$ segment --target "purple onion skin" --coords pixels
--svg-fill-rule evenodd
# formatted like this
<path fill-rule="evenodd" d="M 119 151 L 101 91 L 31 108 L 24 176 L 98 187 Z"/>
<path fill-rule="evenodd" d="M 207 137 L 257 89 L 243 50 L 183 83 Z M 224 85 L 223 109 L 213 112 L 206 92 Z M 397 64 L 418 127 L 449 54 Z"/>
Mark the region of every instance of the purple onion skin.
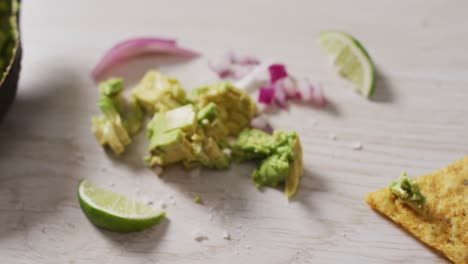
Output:
<path fill-rule="evenodd" d="M 0 84 L 0 121 L 2 121 L 7 113 L 12 104 L 14 100 L 16 95 L 19 77 L 21 68 L 22 51 L 21 38 L 18 43 L 17 51 L 14 58 L 12 66 L 6 76 L 3 83 Z M 17 18 L 18 26 L 18 32 L 19 30 L 19 21 L 20 11 L 18 10 Z"/>

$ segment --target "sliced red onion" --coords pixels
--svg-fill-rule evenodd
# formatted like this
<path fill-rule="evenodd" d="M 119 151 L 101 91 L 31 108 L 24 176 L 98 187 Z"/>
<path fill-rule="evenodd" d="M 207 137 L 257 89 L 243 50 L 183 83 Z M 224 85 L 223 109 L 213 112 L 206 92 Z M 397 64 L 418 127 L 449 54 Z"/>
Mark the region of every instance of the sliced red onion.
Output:
<path fill-rule="evenodd" d="M 258 99 L 257 101 L 265 104 L 270 105 L 274 102 L 275 98 L 275 89 L 272 87 L 260 87 L 259 92 Z"/>
<path fill-rule="evenodd" d="M 281 64 L 271 64 L 268 69 L 270 74 L 270 82 L 273 84 L 277 81 L 288 76 L 288 74 L 286 70 L 285 65 Z"/>
<path fill-rule="evenodd" d="M 171 39 L 167 39 L 148 37 L 144 37 L 142 38 L 135 38 L 124 41 L 117 44 L 105 53 L 105 54 L 92 71 L 92 76 L 94 80 L 99 80 L 105 72 L 106 72 L 117 64 L 133 57 L 145 54 L 166 54 L 189 58 L 197 57 L 200 53 L 190 50 L 178 47 L 176 41 Z"/>
<path fill-rule="evenodd" d="M 250 125 L 253 128 L 255 128 L 263 131 L 270 134 L 273 133 L 273 128 L 269 122 L 263 117 L 261 116 L 257 116 L 251 120 Z"/>

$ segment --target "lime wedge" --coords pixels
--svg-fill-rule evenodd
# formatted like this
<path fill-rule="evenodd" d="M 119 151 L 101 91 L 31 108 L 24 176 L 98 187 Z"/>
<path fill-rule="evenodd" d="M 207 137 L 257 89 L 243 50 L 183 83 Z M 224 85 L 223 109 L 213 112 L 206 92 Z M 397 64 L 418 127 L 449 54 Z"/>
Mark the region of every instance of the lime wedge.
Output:
<path fill-rule="evenodd" d="M 78 187 L 78 199 L 82 210 L 89 220 L 98 227 L 112 231 L 124 233 L 142 230 L 152 226 L 160 221 L 165 216 L 165 212 L 160 212 L 144 204 L 131 200 L 120 194 L 95 186 L 86 180 L 82 180 Z"/>
<path fill-rule="evenodd" d="M 372 95 L 375 89 L 375 70 L 371 59 L 364 47 L 354 38 L 348 34 L 340 32 L 322 32 L 319 37 L 319 43 L 328 55 L 333 58 L 333 62 L 338 69 L 338 73 L 356 85 L 356 91 L 362 95 L 368 97 Z"/>

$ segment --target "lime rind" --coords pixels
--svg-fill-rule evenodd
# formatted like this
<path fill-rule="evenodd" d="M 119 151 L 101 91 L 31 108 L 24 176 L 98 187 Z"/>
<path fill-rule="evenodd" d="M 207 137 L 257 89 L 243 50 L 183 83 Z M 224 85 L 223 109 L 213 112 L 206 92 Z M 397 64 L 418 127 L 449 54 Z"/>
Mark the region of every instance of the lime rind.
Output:
<path fill-rule="evenodd" d="M 165 212 L 159 212 L 148 206 L 138 202 L 131 200 L 120 194 L 95 186 L 86 180 L 82 180 L 79 185 L 78 190 L 78 198 L 81 209 L 90 221 L 98 227 L 111 231 L 123 233 L 139 231 L 146 229 L 160 222 L 165 216 Z"/>
<path fill-rule="evenodd" d="M 348 51 L 356 58 L 362 71 L 361 75 L 348 71 L 355 71 L 359 69 L 359 67 L 355 67 L 350 69 L 345 69 L 349 72 L 344 72 L 342 68 L 338 68 L 341 75 L 350 80 L 357 85 L 356 91 L 364 96 L 371 97 L 375 90 L 375 67 L 367 51 L 359 41 L 347 33 L 341 32 L 324 32 L 320 34 L 319 39 L 320 44 L 327 54 L 331 56 L 335 65 L 339 67 L 343 67 L 343 65 L 339 65 L 338 61 L 340 54 L 349 58 L 345 52 Z M 361 80 L 355 78 L 362 78 Z M 350 61 L 346 61 L 347 64 Z"/>

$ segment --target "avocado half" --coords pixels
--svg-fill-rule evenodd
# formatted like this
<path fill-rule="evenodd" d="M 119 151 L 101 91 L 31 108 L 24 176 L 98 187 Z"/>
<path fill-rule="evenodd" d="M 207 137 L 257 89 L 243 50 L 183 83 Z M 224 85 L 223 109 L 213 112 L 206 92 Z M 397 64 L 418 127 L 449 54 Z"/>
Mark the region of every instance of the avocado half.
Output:
<path fill-rule="evenodd" d="M 17 25 L 16 29 L 17 40 L 9 62 L 4 74 L 3 75 L 0 80 L 0 122 L 4 118 L 10 107 L 16 95 L 17 88 L 21 66 L 22 48 L 20 39 L 19 24 L 19 14 L 20 10 L 17 11 L 16 18 Z"/>

